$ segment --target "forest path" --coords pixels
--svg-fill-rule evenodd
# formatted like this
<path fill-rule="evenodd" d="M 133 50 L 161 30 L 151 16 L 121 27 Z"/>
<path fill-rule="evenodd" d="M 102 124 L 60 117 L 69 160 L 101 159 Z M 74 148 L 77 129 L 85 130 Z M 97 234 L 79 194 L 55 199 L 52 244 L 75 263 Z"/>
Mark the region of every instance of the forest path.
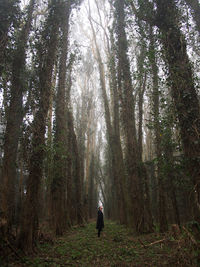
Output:
<path fill-rule="evenodd" d="M 111 267 L 146 266 L 150 267 L 171 266 L 195 266 L 193 259 L 191 262 L 191 253 L 190 246 L 173 239 L 168 233 L 162 235 L 157 233 L 142 235 L 135 237 L 132 231 L 123 226 L 122 226 L 110 221 L 105 221 L 105 228 L 99 239 L 97 236 L 97 231 L 95 228 L 95 221 L 83 227 L 73 228 L 61 238 L 57 238 L 53 244 L 46 243 L 40 244 L 38 254 L 33 258 L 25 259 L 27 260 L 25 265 L 8 265 L 11 266 L 21 266 L 44 267 L 62 267 L 66 266 L 95 267 Z M 154 244 L 151 244 L 158 240 L 166 240 Z"/>

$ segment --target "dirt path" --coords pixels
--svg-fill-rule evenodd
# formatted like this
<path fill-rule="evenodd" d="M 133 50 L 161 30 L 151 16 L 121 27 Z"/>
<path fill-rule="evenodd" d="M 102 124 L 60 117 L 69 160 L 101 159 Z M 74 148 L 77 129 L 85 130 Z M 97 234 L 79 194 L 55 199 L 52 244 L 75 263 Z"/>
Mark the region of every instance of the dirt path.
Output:
<path fill-rule="evenodd" d="M 95 223 L 91 223 L 84 227 L 73 229 L 61 238 L 56 239 L 53 245 L 48 243 L 40 244 L 38 257 L 26 259 L 27 261 L 25 265 L 21 264 L 12 264 L 8 266 L 21 266 L 44 267 L 62 267 L 66 266 L 95 267 L 108 267 L 146 266 L 151 267 L 170 266 L 170 267 L 177 266 L 197 266 L 195 262 L 195 255 L 191 259 L 191 248 L 187 245 L 183 247 L 183 244 L 166 235 L 153 234 L 145 235 L 134 238 L 130 230 L 113 222 L 105 221 L 105 228 L 100 238 L 97 237 L 97 231 L 95 228 Z M 163 242 L 159 242 L 149 246 L 152 242 L 156 242 L 156 240 L 166 240 Z"/>

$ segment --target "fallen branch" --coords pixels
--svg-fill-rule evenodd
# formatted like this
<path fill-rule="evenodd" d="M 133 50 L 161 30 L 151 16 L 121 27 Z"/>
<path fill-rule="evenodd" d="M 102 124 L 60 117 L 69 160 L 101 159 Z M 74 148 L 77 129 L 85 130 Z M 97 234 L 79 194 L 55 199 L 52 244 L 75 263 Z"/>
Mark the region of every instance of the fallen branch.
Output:
<path fill-rule="evenodd" d="M 158 240 L 147 245 L 145 245 L 139 238 L 138 240 L 144 248 L 146 248 L 155 244 L 158 244 L 169 240 L 165 238 L 166 239 Z"/>
<path fill-rule="evenodd" d="M 168 239 L 164 238 L 166 239 L 158 240 L 147 245 L 148 246 L 152 246 L 152 245 L 161 243 L 165 241 L 168 241 Z"/>
<path fill-rule="evenodd" d="M 144 248 L 148 248 L 147 247 L 139 238 L 138 240 Z"/>

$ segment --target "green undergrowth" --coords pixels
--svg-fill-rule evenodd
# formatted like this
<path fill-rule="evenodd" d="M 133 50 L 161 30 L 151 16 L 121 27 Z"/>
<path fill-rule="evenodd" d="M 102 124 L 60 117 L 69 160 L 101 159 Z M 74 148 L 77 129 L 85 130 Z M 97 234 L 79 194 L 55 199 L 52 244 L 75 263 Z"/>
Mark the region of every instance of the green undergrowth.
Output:
<path fill-rule="evenodd" d="M 194 249 L 192 243 L 190 246 L 181 235 L 180 240 L 176 240 L 168 233 L 161 235 L 157 233 L 142 235 L 136 237 L 130 229 L 110 221 L 105 221 L 105 228 L 99 239 L 97 236 L 97 232 L 94 222 L 79 228 L 73 228 L 62 237 L 61 238 L 57 238 L 53 244 L 47 243 L 39 244 L 37 256 L 24 259 L 27 263 L 13 263 L 8 266 L 56 267 L 72 266 L 89 267 L 104 267 L 108 266 L 113 267 L 142 266 L 140 267 L 149 266 L 155 267 L 166 266 L 198 266 L 198 249 Z"/>

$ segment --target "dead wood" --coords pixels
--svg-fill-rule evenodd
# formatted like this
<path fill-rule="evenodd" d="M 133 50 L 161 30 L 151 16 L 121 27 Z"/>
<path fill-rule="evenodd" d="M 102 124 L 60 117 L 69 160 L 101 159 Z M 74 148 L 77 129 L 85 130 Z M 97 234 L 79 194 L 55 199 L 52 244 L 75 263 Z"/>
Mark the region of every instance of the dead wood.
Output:
<path fill-rule="evenodd" d="M 165 239 L 158 240 L 146 245 L 139 239 L 138 240 L 142 245 L 144 248 L 150 247 L 150 246 L 161 243 L 167 242 L 171 241 L 169 242 L 177 242 L 174 240 L 170 240 L 167 238 L 163 238 Z"/>
<path fill-rule="evenodd" d="M 148 247 L 139 239 L 138 240 L 143 247 L 146 248 Z"/>

